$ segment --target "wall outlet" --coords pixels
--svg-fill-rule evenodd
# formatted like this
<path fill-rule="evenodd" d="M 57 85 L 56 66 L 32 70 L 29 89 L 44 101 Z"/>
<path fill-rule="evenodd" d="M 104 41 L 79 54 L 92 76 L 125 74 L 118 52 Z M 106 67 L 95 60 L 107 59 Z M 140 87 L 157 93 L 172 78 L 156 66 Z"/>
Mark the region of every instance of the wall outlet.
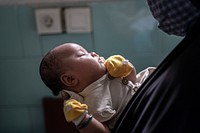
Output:
<path fill-rule="evenodd" d="M 36 9 L 35 12 L 36 22 L 38 34 L 51 34 L 62 33 L 63 31 L 62 21 L 61 10 L 60 8 L 50 8 L 48 9 Z"/>

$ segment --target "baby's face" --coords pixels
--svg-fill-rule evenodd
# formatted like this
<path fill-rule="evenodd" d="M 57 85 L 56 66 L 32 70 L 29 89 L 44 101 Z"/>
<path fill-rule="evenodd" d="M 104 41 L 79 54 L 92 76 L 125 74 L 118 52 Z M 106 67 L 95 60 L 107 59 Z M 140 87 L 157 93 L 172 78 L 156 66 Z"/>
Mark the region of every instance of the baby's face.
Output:
<path fill-rule="evenodd" d="M 65 44 L 62 50 L 66 52 L 66 59 L 64 56 L 63 63 L 69 66 L 75 76 L 79 77 L 80 81 L 89 83 L 88 84 L 88 85 L 95 81 L 101 77 L 106 73 L 106 71 L 104 63 L 105 60 L 94 52 L 89 53 L 89 52 L 79 45 L 75 44 L 67 44 L 66 46 Z"/>

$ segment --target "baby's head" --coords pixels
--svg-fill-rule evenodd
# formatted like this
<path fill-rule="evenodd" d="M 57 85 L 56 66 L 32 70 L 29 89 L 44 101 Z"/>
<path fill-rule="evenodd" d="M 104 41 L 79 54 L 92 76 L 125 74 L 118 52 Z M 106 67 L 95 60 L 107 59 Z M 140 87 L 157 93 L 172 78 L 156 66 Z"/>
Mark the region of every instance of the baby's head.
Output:
<path fill-rule="evenodd" d="M 51 89 L 54 95 L 58 95 L 61 90 L 69 90 L 78 93 L 82 91 L 87 86 L 101 77 L 106 73 L 106 71 L 103 60 L 95 53 L 94 52 L 90 53 L 89 53 L 81 46 L 77 44 L 73 43 L 66 43 L 56 47 L 47 53 L 42 60 L 40 66 L 40 72 L 41 78 L 45 85 Z"/>

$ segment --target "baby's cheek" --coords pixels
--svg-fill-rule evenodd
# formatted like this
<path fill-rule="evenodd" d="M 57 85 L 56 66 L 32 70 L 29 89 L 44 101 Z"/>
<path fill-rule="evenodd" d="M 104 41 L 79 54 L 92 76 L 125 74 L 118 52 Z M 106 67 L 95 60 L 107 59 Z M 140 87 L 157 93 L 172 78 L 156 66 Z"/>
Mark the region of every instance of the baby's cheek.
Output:
<path fill-rule="evenodd" d="M 103 61 L 101 62 L 105 62 L 105 58 L 104 57 L 101 57 L 99 58 Z"/>

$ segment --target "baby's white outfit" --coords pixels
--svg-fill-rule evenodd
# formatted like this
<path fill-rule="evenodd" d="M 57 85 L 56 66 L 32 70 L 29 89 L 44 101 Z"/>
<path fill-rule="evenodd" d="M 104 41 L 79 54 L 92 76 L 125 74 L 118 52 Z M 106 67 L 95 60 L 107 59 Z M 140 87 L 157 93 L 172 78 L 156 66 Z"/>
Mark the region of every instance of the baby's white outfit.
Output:
<path fill-rule="evenodd" d="M 136 79 L 137 77 L 137 82 L 138 83 L 134 84 L 130 81 L 128 81 L 125 85 L 125 83 L 121 81 L 124 79 L 120 78 L 109 79 L 108 74 L 106 74 L 99 79 L 88 86 L 81 92 L 78 94 L 75 93 L 70 91 L 64 91 L 66 92 L 71 96 L 70 99 L 72 98 L 82 103 L 84 103 L 88 105 L 88 112 L 93 115 L 95 119 L 96 119 L 100 122 L 105 122 L 111 130 L 113 128 L 117 120 L 129 101 L 141 85 L 146 79 L 153 71 L 156 68 L 150 67 L 148 67 L 148 68 L 144 70 L 137 74 Z"/>

